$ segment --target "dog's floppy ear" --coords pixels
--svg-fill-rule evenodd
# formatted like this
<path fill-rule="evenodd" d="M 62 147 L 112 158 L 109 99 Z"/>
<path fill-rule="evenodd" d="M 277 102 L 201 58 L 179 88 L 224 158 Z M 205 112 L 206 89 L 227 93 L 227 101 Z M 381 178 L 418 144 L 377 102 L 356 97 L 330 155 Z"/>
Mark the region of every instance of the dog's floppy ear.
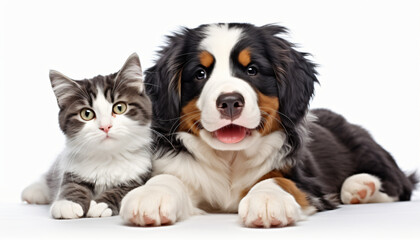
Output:
<path fill-rule="evenodd" d="M 182 53 L 185 40 L 184 40 L 187 29 L 184 29 L 180 32 L 168 37 L 166 46 L 160 50 L 158 59 L 154 66 L 146 70 L 145 83 L 146 91 L 153 103 L 154 128 L 158 129 L 159 131 L 167 134 L 175 130 L 174 128 L 180 115 L 180 80 L 182 73 L 182 69 L 185 57 Z"/>
<path fill-rule="evenodd" d="M 314 83 L 318 81 L 316 75 L 315 65 L 305 57 L 309 54 L 299 52 L 295 50 L 293 44 L 277 36 L 277 34 L 284 33 L 288 30 L 280 26 L 272 25 L 267 25 L 262 27 L 267 35 L 268 48 L 273 52 L 269 53 L 277 81 L 279 104 L 279 113 L 280 111 L 283 126 L 288 135 L 288 141 L 292 148 L 291 153 L 299 147 L 301 143 L 301 134 L 297 128 L 308 110 L 309 103 L 314 91 Z"/>

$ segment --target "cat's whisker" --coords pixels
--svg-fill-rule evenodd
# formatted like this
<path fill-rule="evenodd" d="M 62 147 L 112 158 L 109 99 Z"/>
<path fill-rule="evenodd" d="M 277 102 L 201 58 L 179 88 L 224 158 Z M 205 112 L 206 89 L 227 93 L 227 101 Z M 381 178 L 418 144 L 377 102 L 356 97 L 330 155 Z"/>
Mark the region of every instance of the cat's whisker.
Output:
<path fill-rule="evenodd" d="M 174 150 L 176 150 L 175 146 L 173 145 L 171 141 L 162 134 L 152 129 L 151 130 L 152 132 L 156 134 L 160 137 L 167 141 L 171 146 L 173 149 Z"/>
<path fill-rule="evenodd" d="M 148 83 L 143 82 L 144 85 L 152 86 L 156 87 L 160 87 L 160 86 L 156 84 Z"/>
<path fill-rule="evenodd" d="M 189 116 L 176 124 L 177 125 L 172 126 L 169 132 L 172 133 L 172 132 L 177 130 L 183 123 L 195 118 L 198 116 L 200 116 L 200 114 L 195 114 L 191 112 L 191 114 L 187 114 L 183 116 Z"/>
<path fill-rule="evenodd" d="M 164 121 L 162 122 L 168 121 L 172 121 L 181 119 L 182 116 L 179 117 L 167 119 L 161 119 L 157 118 L 154 120 Z M 192 111 L 188 113 L 184 114 L 184 116 L 187 116 L 194 113 L 201 112 L 201 110 L 194 110 L 196 111 Z"/>

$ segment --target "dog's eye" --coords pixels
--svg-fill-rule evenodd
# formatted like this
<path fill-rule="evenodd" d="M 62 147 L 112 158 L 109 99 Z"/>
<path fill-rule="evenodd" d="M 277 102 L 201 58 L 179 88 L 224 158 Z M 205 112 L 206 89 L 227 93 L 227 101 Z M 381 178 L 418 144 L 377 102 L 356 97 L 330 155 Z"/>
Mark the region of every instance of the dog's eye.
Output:
<path fill-rule="evenodd" d="M 257 68 L 254 66 L 248 66 L 247 69 L 247 74 L 250 76 L 255 76 L 258 72 Z"/>
<path fill-rule="evenodd" d="M 204 69 L 201 69 L 197 70 L 195 74 L 195 78 L 198 80 L 202 80 L 207 78 L 207 74 L 205 70 Z"/>

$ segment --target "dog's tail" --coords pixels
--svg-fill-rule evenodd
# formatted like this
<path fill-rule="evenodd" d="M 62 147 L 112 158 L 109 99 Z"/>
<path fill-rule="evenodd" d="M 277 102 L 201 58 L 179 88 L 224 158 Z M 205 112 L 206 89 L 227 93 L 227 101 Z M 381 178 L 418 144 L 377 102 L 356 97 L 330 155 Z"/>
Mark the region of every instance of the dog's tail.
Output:
<path fill-rule="evenodd" d="M 419 177 L 417 173 L 417 170 L 413 172 L 407 176 L 413 187 L 413 190 L 417 188 L 418 186 L 418 184 L 420 181 Z"/>

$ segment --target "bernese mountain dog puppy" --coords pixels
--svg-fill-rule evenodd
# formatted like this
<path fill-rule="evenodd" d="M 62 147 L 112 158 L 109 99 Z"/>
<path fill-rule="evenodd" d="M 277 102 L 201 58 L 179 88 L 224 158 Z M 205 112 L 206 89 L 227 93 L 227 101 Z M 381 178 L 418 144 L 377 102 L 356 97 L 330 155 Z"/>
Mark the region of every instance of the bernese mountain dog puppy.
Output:
<path fill-rule="evenodd" d="M 290 225 L 317 211 L 335 209 L 338 204 L 377 203 L 409 200 L 417 180 L 414 174 L 407 176 L 400 170 L 392 156 L 372 139 L 367 131 L 346 121 L 342 116 L 325 109 L 307 110 L 317 81 L 315 64 L 307 59 L 307 54 L 297 51 L 294 46 L 279 35 L 286 33 L 286 28 L 276 25 L 267 25 L 259 27 L 249 24 L 230 23 L 202 25 L 193 29 L 186 28 L 168 37 L 167 45 L 160 51 L 160 56 L 155 65 L 146 71 L 145 85 L 153 103 L 155 142 L 154 176 L 145 185 L 130 192 L 122 201 L 121 216 L 127 222 L 142 226 L 171 224 L 195 214 L 206 212 L 221 212 L 238 213 L 243 224 L 248 227 L 280 227 Z"/>

